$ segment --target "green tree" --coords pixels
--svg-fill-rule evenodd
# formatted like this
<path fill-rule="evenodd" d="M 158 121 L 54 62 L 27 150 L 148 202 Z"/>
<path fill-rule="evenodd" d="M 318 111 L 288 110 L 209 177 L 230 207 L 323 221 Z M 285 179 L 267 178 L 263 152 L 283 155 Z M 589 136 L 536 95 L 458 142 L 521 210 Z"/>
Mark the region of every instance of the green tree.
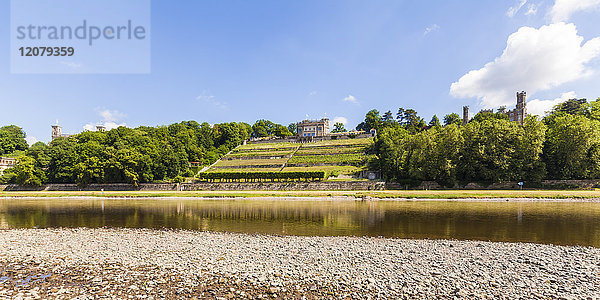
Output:
<path fill-rule="evenodd" d="M 48 166 L 48 180 L 52 183 L 76 183 L 76 176 L 74 170 L 75 165 L 79 162 L 79 155 L 76 148 L 77 144 L 74 138 L 57 138 L 51 142 L 47 153 L 50 159 Z"/>
<path fill-rule="evenodd" d="M 254 125 L 252 125 L 253 132 L 253 136 L 256 137 L 267 137 L 271 135 L 273 126 L 274 125 L 271 121 L 265 120 L 257 120 Z"/>
<path fill-rule="evenodd" d="M 418 116 L 417 112 L 412 109 L 407 109 L 399 108 L 397 115 L 398 122 L 409 131 L 409 133 L 413 134 L 422 130 L 427 126 L 424 119 Z"/>
<path fill-rule="evenodd" d="M 397 126 L 399 127 L 385 127 L 378 131 L 375 140 L 374 147 L 377 154 L 377 160 L 373 162 L 374 167 L 381 170 L 383 175 L 387 180 L 394 181 L 404 179 L 409 177 L 407 167 L 410 151 L 410 143 L 409 134 L 404 128 Z"/>
<path fill-rule="evenodd" d="M 251 137 L 252 132 L 252 128 L 251 125 L 248 124 L 243 122 L 239 122 L 238 125 L 240 129 L 240 133 L 242 140 L 242 141 L 247 140 Z"/>
<path fill-rule="evenodd" d="M 456 167 L 459 161 L 463 140 L 459 127 L 454 124 L 445 127 L 435 126 L 429 130 L 421 132 L 411 137 L 410 150 L 408 161 L 408 175 L 411 179 L 435 181 L 443 185 L 452 186 L 456 181 Z"/>
<path fill-rule="evenodd" d="M 587 106 L 587 99 L 570 99 L 566 101 L 558 104 L 554 106 L 550 114 L 559 114 L 563 113 L 571 115 L 585 115 L 585 110 Z"/>
<path fill-rule="evenodd" d="M 585 113 L 585 116 L 593 120 L 600 121 L 600 98 L 597 99 L 586 104 L 584 109 Z"/>
<path fill-rule="evenodd" d="M 494 112 L 479 112 L 473 117 L 473 121 L 480 122 L 487 120 L 497 119 L 502 120 L 509 120 L 509 118 L 507 115 L 500 112 L 492 113 Z"/>
<path fill-rule="evenodd" d="M 237 123 L 223 123 L 218 125 L 217 141 L 216 141 L 218 145 L 225 145 L 228 149 L 232 149 L 237 146 L 241 144 L 243 140 L 242 138 L 244 133 L 242 131 L 240 127 Z"/>
<path fill-rule="evenodd" d="M 288 130 L 293 134 L 291 135 L 296 135 L 297 133 L 297 124 L 295 123 L 290 123 L 288 126 Z"/>
<path fill-rule="evenodd" d="M 25 139 L 26 135 L 22 128 L 13 125 L 1 127 L 0 130 L 0 155 L 6 155 L 11 154 L 16 151 L 25 151 L 28 149 L 28 145 Z"/>
<path fill-rule="evenodd" d="M 385 122 L 389 122 L 394 120 L 394 118 L 392 112 L 388 110 L 389 111 L 385 112 L 382 118 L 382 121 Z"/>
<path fill-rule="evenodd" d="M 440 127 L 441 125 L 439 120 L 437 116 L 438 115 L 434 115 L 428 125 L 431 127 Z"/>
<path fill-rule="evenodd" d="M 502 119 L 491 118 L 479 122 L 475 121 L 468 124 L 462 128 L 464 142 L 457 170 L 459 180 L 466 181 L 478 181 L 499 182 L 515 180 L 536 180 L 544 172 L 543 165 L 540 160 L 540 155 L 544 138 L 544 126 L 533 117 L 528 119 L 528 126 L 522 126 L 517 123 Z"/>
<path fill-rule="evenodd" d="M 15 178 L 15 183 L 25 186 L 40 186 L 46 181 L 46 177 L 44 171 L 36 166 L 36 162 L 33 158 L 26 156 L 22 156 L 18 158 L 18 162 L 16 166 L 12 168 L 12 172 L 16 175 Z"/>
<path fill-rule="evenodd" d="M 338 133 L 345 132 L 347 131 L 343 123 L 339 122 L 338 122 L 334 124 L 334 130 L 333 128 L 332 133 Z"/>
<path fill-rule="evenodd" d="M 253 134 L 254 137 L 268 137 L 272 136 L 283 137 L 292 136 L 293 134 L 289 129 L 289 128 L 280 124 L 273 123 L 272 121 L 266 120 L 257 120 L 253 126 L 252 124 Z"/>
<path fill-rule="evenodd" d="M 278 137 L 288 137 L 293 135 L 286 126 L 280 125 L 281 124 L 276 124 L 274 127 L 273 134 Z"/>
<path fill-rule="evenodd" d="M 396 117 L 399 123 L 404 124 L 405 113 L 405 109 L 401 107 L 400 107 L 397 112 Z"/>
<path fill-rule="evenodd" d="M 47 153 L 49 148 L 48 145 L 42 142 L 37 142 L 34 144 L 27 150 L 26 155 L 32 158 L 36 161 L 36 167 L 38 167 L 42 169 L 46 169 L 48 167 L 50 160 L 50 158 Z"/>
<path fill-rule="evenodd" d="M 447 126 L 453 124 L 455 124 L 459 126 L 462 125 L 463 122 L 457 113 L 452 113 L 445 116 L 444 117 L 444 125 Z"/>
<path fill-rule="evenodd" d="M 555 119 L 548 127 L 546 142 L 544 146 L 544 156 L 549 176 L 556 179 L 575 179 L 598 178 L 600 167 L 599 153 L 600 147 L 600 130 L 598 121 L 591 120 L 583 116 L 579 115 L 563 114 Z"/>
<path fill-rule="evenodd" d="M 365 117 L 365 121 L 360 123 L 361 124 L 357 125 L 356 130 L 360 130 L 368 132 L 372 129 L 374 129 L 379 130 L 382 126 L 382 119 L 380 115 L 378 110 L 374 109 L 367 113 Z"/>
<path fill-rule="evenodd" d="M 526 180 L 536 182 L 540 182 L 547 176 L 546 165 L 542 158 L 544 145 L 546 138 L 547 128 L 544 123 L 538 120 L 537 116 L 530 115 L 525 118 L 523 126 L 524 136 L 520 141 L 516 155 L 516 159 L 522 161 L 520 177 Z"/>

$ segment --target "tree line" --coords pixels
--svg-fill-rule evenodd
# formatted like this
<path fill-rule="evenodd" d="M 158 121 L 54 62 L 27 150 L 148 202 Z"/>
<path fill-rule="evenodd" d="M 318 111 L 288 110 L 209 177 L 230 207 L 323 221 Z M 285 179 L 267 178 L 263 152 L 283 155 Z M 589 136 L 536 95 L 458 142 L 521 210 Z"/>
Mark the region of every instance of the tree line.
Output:
<path fill-rule="evenodd" d="M 369 164 L 371 169 L 380 170 L 388 181 L 416 181 L 431 180 L 446 185 L 464 182 L 540 181 L 544 179 L 600 179 L 600 99 L 588 103 L 586 99 L 571 99 L 556 106 L 543 118 L 528 115 L 523 125 L 509 121 L 507 116 L 501 112 L 493 113 L 478 113 L 465 125 L 456 113 L 448 114 L 440 120 L 435 114 L 428 123 L 414 110 L 399 108 L 395 116 L 389 111 L 382 115 L 376 110 L 370 110 L 356 129 L 365 131 L 378 130 L 371 152 L 376 156 Z M 288 136 L 296 134 L 295 124 L 285 126 L 266 120 L 258 120 L 252 125 L 244 123 L 224 123 L 212 125 L 193 121 L 180 122 L 166 126 L 129 128 L 121 127 L 104 132 L 85 132 L 65 138 L 58 138 L 47 144 L 39 142 L 28 147 L 23 129 L 13 125 L 0 128 L 0 156 L 18 157 L 18 166 L 4 171 L 0 183 L 13 183 L 38 186 L 45 183 L 76 183 L 82 185 L 94 183 L 129 183 L 135 185 L 148 182 L 180 181 L 195 174 L 197 170 L 190 167 L 189 162 L 199 162 L 203 166 L 209 165 L 250 137 Z M 346 131 L 342 124 L 336 124 L 334 131 Z"/>
<path fill-rule="evenodd" d="M 387 180 L 394 181 L 436 181 L 441 184 L 451 186 L 457 183 L 518 181 L 539 182 L 544 179 L 600 179 L 600 99 L 588 103 L 586 99 L 572 99 L 557 105 L 543 119 L 531 115 L 526 118 L 523 125 L 509 121 L 508 116 L 502 113 L 479 112 L 464 127 L 458 115 L 454 113 L 445 116 L 443 126 L 436 115 L 428 124 L 414 110 L 400 108 L 395 119 L 389 111 L 382 116 L 377 110 L 372 110 L 367 113 L 364 121 L 356 129 L 368 131 L 373 128 L 378 131 L 372 151 L 376 154 L 376 159 L 371 162 L 371 168 L 380 169 Z"/>
<path fill-rule="evenodd" d="M 76 183 L 82 185 L 94 183 L 128 183 L 136 185 L 140 183 L 168 181 L 182 181 L 184 177 L 194 176 L 197 170 L 191 168 L 189 162 L 198 162 L 206 167 L 250 137 L 278 136 L 282 137 L 292 135 L 287 127 L 267 120 L 260 120 L 251 126 L 245 123 L 224 123 L 212 125 L 193 121 L 180 122 L 166 126 L 153 127 L 143 126 L 136 128 L 121 127 L 104 132 L 94 132 L 88 131 L 64 138 L 57 138 L 48 144 L 40 142 L 28 146 L 22 129 L 13 125 L 0 128 L 0 155 L 19 158 L 17 166 L 6 170 L 0 178 L 0 183 L 15 183 L 23 185 L 38 186 L 45 183 Z"/>

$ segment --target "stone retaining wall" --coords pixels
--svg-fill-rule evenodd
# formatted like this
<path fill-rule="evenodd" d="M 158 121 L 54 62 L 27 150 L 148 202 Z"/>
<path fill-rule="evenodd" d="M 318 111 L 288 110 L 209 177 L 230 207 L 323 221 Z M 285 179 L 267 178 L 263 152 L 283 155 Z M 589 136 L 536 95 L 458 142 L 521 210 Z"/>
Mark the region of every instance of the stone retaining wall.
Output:
<path fill-rule="evenodd" d="M 185 190 L 191 190 L 195 191 L 206 190 L 220 190 L 224 191 L 229 190 L 263 190 L 267 191 L 272 190 L 340 190 L 381 190 L 385 189 L 385 183 L 383 182 L 368 181 L 350 182 L 330 182 L 277 182 L 247 183 L 206 183 L 188 184 L 181 186 Z"/>
<path fill-rule="evenodd" d="M 103 189 L 106 191 L 175 191 L 179 190 L 190 191 L 200 191 L 207 190 L 225 191 L 229 190 L 233 191 L 254 190 L 360 190 L 381 190 L 385 189 L 385 182 L 365 181 L 333 182 L 318 181 L 316 182 L 273 182 L 251 183 L 185 183 L 179 184 L 171 183 L 141 184 L 137 187 L 127 184 L 93 184 L 83 187 L 78 186 L 75 184 L 49 184 L 34 188 L 15 185 L 0 185 L 0 190 L 5 191 L 99 191 Z"/>
<path fill-rule="evenodd" d="M 0 185 L 0 191 L 99 191 L 103 189 L 107 191 L 175 191 L 179 190 L 190 191 L 215 190 L 219 191 L 270 190 L 383 190 L 400 190 L 405 189 L 422 190 L 464 189 L 468 190 L 521 189 L 517 182 L 498 183 L 489 185 L 473 183 L 451 187 L 444 187 L 435 182 L 425 181 L 416 186 L 396 183 L 387 183 L 379 181 L 357 181 L 337 182 L 318 181 L 314 182 L 273 182 L 251 183 L 237 183 L 233 182 L 223 183 L 184 183 L 180 184 L 172 183 L 159 183 L 141 184 L 137 187 L 127 184 L 93 184 L 83 187 L 73 184 L 49 184 L 38 187 L 26 187 L 15 185 Z M 524 188 L 567 189 L 585 189 L 600 188 L 600 180 L 544 180 L 541 184 L 535 185 L 525 184 Z"/>
<path fill-rule="evenodd" d="M 457 184 L 451 187 L 446 187 L 441 185 L 434 181 L 423 181 L 418 185 L 414 185 L 395 183 L 386 183 L 386 189 L 401 189 L 436 190 L 452 189 L 463 190 L 511 190 L 522 189 L 517 182 L 508 182 L 488 184 L 482 183 Z M 524 182 L 523 189 L 587 189 L 600 188 L 600 180 L 544 180 L 540 183 L 534 183 Z"/>

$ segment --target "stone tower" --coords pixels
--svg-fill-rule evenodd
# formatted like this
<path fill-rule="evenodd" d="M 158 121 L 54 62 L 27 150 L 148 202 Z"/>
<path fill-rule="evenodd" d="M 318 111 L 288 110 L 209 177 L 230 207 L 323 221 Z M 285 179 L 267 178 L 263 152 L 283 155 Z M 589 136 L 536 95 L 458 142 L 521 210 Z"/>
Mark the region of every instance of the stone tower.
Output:
<path fill-rule="evenodd" d="M 463 125 L 466 125 L 468 123 L 469 119 L 469 106 L 463 106 Z"/>
<path fill-rule="evenodd" d="M 54 140 L 54 139 L 62 136 L 62 127 L 57 124 L 53 125 L 52 124 L 52 128 L 51 139 Z"/>
<path fill-rule="evenodd" d="M 526 93 L 527 92 L 523 91 L 521 92 L 517 92 L 516 116 L 516 121 L 523 125 L 525 119 L 527 115 L 526 102 Z"/>

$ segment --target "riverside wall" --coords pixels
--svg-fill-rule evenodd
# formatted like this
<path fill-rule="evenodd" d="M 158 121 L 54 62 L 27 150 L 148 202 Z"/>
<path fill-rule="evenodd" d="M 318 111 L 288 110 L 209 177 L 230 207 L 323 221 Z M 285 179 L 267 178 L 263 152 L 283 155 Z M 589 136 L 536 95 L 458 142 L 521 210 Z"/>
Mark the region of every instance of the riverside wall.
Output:
<path fill-rule="evenodd" d="M 38 187 L 27 187 L 16 185 L 0 185 L 0 191 L 98 191 L 102 190 L 109 191 L 209 191 L 233 191 L 256 190 L 262 191 L 279 190 L 283 191 L 290 190 L 381 190 L 385 189 L 385 183 L 375 181 L 335 182 L 317 181 L 315 182 L 273 182 L 251 183 L 237 183 L 233 182 L 225 183 L 184 183 L 180 184 L 172 183 L 141 184 L 137 187 L 127 184 L 92 184 L 85 186 L 79 186 L 75 184 L 49 184 Z"/>
<path fill-rule="evenodd" d="M 137 187 L 129 184 L 92 184 L 85 186 L 79 186 L 75 184 L 47 184 L 40 187 L 29 187 L 12 184 L 6 185 L 0 185 L 0 191 L 122 191 L 246 191 L 250 190 L 267 191 L 320 190 L 395 190 L 446 190 L 450 189 L 465 190 L 514 190 L 522 188 L 515 182 L 510 182 L 490 184 L 474 183 L 444 187 L 435 182 L 424 181 L 417 185 L 394 183 L 388 183 L 380 181 L 317 181 L 313 182 L 275 182 L 241 183 L 232 182 L 212 183 L 205 182 L 193 183 L 155 183 L 141 184 Z M 587 189 L 600 188 L 600 180 L 546 180 L 536 184 L 525 184 L 524 189 Z"/>

